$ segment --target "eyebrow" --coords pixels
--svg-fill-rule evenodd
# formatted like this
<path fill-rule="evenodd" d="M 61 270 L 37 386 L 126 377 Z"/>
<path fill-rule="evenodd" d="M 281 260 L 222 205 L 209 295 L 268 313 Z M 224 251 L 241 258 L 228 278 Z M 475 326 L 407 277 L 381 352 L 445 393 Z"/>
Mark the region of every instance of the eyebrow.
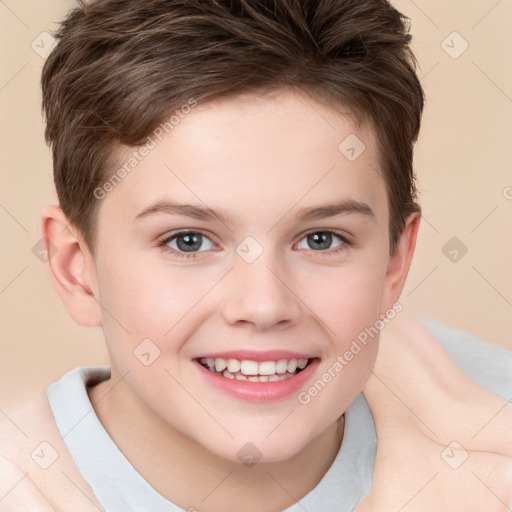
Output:
<path fill-rule="evenodd" d="M 350 199 L 346 199 L 338 202 L 317 207 L 305 208 L 298 211 L 296 215 L 296 220 L 304 221 L 324 219 L 336 216 L 342 214 L 351 214 L 355 213 L 365 215 L 375 219 L 374 213 L 369 205 L 363 202 Z"/>
<path fill-rule="evenodd" d="M 202 220 L 218 220 L 227 225 L 233 224 L 232 218 L 223 210 L 214 210 L 208 207 L 194 204 L 184 204 L 166 200 L 161 200 L 146 208 L 139 213 L 134 219 L 138 219 L 157 214 L 181 215 Z M 374 213 L 369 205 L 363 202 L 350 199 L 345 199 L 334 203 L 314 207 L 304 208 L 298 211 L 295 217 L 296 221 L 304 221 L 319 220 L 328 218 L 343 214 L 361 214 L 375 219 Z"/>

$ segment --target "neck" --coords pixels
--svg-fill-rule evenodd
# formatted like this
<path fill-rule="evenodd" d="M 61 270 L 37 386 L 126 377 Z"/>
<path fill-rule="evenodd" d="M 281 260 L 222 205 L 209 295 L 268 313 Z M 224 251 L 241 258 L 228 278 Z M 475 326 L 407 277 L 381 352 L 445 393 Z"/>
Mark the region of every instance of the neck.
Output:
<path fill-rule="evenodd" d="M 99 419 L 112 439 L 141 476 L 162 496 L 185 510 L 217 511 L 234 512 L 242 509 L 247 512 L 282 510 L 290 506 L 310 492 L 320 481 L 334 461 L 342 442 L 344 429 L 344 420 L 343 416 L 315 438 L 298 453 L 288 460 L 272 463 L 258 463 L 252 466 L 247 466 L 217 456 L 160 419 L 135 396 L 124 381 L 113 387 L 114 378 L 89 388 L 89 396 Z M 136 421 L 127 422 L 124 418 L 136 418 Z"/>

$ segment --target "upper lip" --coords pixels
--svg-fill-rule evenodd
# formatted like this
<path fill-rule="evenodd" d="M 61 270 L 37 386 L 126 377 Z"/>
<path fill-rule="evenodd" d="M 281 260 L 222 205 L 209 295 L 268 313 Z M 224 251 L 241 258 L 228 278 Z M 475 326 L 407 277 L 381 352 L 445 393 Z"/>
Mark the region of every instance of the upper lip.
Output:
<path fill-rule="evenodd" d="M 288 360 L 295 359 L 299 360 L 302 359 L 311 359 L 317 357 L 310 354 L 280 350 L 261 351 L 243 350 L 235 350 L 237 351 L 213 352 L 202 354 L 193 359 L 208 358 L 214 358 L 212 359 L 220 358 L 225 359 L 250 360 L 259 362 L 272 361 L 276 361 L 284 359 Z"/>

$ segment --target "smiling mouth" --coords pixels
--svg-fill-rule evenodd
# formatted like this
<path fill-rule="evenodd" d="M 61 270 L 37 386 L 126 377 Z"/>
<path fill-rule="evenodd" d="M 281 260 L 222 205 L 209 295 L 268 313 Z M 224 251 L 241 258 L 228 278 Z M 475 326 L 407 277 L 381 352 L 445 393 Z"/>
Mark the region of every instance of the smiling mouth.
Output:
<path fill-rule="evenodd" d="M 269 361 L 261 362 L 250 360 L 246 360 L 215 358 L 203 358 L 198 359 L 199 364 L 212 373 L 230 379 L 235 380 L 255 382 L 274 382 L 288 379 L 296 375 L 305 369 L 310 364 L 313 359 L 282 359 L 275 361 Z"/>

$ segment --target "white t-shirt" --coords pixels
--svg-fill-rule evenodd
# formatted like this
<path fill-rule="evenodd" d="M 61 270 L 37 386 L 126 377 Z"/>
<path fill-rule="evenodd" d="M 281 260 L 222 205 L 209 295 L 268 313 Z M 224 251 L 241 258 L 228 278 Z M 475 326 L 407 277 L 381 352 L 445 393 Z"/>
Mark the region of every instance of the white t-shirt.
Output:
<path fill-rule="evenodd" d="M 180 508 L 155 491 L 127 460 L 103 427 L 95 413 L 85 387 L 110 378 L 110 369 L 101 367 L 75 368 L 49 387 L 47 395 L 58 429 L 79 471 L 106 512 L 184 512 Z M 317 486 L 298 502 L 287 508 L 284 512 L 320 511 L 325 512 L 351 512 L 361 498 L 370 491 L 377 443 L 373 419 L 364 396 L 360 394 L 345 414 L 344 438 L 340 449 L 333 463 Z M 470 334 L 448 328 L 432 320 L 422 320 L 423 325 L 432 333 L 464 372 L 478 384 L 508 401 L 512 399 L 512 353 L 502 347 L 482 341 Z"/>

